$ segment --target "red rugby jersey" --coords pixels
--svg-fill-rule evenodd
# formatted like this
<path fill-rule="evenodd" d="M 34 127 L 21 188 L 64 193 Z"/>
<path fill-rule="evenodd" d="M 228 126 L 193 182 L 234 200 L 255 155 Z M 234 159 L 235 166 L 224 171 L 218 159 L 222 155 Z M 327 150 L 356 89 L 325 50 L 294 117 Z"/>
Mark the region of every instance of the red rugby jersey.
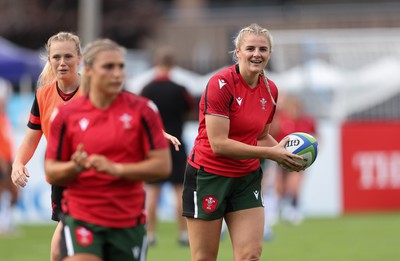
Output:
<path fill-rule="evenodd" d="M 229 138 L 251 145 L 257 146 L 257 139 L 263 131 L 266 125 L 272 121 L 275 110 L 275 106 L 261 76 L 258 85 L 253 89 L 249 87 L 240 74 L 237 66 L 233 65 L 216 73 L 210 80 L 201 98 L 199 108 L 199 122 L 198 135 L 195 140 L 193 148 L 188 158 L 188 162 L 193 166 L 197 168 L 203 167 L 207 172 L 223 176 L 232 177 L 237 177 L 244 176 L 258 168 L 260 164 L 260 159 L 251 159 L 239 160 L 216 155 L 212 150 L 207 135 L 205 123 L 205 114 L 216 115 L 228 118 L 230 122 Z M 268 84 L 270 88 L 272 96 L 277 99 L 278 91 L 276 86 L 272 81 L 268 80 Z"/>
<path fill-rule="evenodd" d="M 143 161 L 148 151 L 164 148 L 168 148 L 168 144 L 163 134 L 163 127 L 161 119 L 154 104 L 147 99 L 139 97 L 131 93 L 123 91 L 109 107 L 104 110 L 94 107 L 88 97 L 84 96 L 63 106 L 58 107 L 51 125 L 51 129 L 46 158 L 68 161 L 79 143 L 83 143 L 88 154 L 100 154 L 105 156 L 111 161 L 121 163 L 130 163 Z M 67 184 L 67 188 L 64 192 L 63 211 L 67 212 L 73 217 L 84 221 L 103 226 L 119 228 L 130 227 L 134 225 L 137 218 L 144 216 L 145 194 L 143 187 L 143 182 L 133 181 L 116 177 L 90 169 L 81 173 L 75 180 Z"/>

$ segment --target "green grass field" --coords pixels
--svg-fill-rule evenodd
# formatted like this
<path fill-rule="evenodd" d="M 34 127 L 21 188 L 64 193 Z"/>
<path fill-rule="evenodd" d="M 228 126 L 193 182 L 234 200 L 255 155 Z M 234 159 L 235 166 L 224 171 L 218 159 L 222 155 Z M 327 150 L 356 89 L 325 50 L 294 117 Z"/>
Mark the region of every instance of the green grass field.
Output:
<path fill-rule="evenodd" d="M 385 213 L 387 214 L 349 215 L 338 218 L 308 218 L 300 226 L 292 226 L 281 222 L 274 228 L 275 238 L 271 241 L 265 243 L 261 260 L 276 261 L 391 261 L 400 260 L 400 213 Z M 20 226 L 18 235 L 8 238 L 0 236 L 0 261 L 44 261 L 49 260 L 49 246 L 54 226 L 49 225 L 45 226 Z M 190 260 L 189 248 L 180 246 L 176 243 L 176 227 L 174 223 L 160 223 L 157 245 L 149 249 L 148 256 L 148 261 L 179 261 Z M 225 237 L 221 242 L 218 261 L 226 261 L 233 260 L 229 238 Z"/>

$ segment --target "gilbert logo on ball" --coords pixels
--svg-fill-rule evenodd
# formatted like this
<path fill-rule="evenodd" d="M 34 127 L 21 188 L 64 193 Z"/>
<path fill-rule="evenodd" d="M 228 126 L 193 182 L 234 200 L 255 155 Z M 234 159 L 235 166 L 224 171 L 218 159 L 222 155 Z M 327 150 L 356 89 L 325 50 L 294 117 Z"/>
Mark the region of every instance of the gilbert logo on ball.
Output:
<path fill-rule="evenodd" d="M 316 159 L 318 151 L 318 143 L 316 139 L 311 135 L 303 132 L 296 132 L 285 136 L 290 138 L 290 140 L 286 143 L 285 148 L 289 151 L 295 154 L 299 155 L 303 157 L 303 160 L 306 164 L 306 168 L 310 167 L 314 162 Z"/>

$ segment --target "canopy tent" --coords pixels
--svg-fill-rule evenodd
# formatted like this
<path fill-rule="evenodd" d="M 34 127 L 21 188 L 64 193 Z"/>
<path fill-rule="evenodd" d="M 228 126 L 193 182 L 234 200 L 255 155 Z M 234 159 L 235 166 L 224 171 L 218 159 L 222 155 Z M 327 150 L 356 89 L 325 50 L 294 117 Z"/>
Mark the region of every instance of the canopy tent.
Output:
<path fill-rule="evenodd" d="M 213 71 L 205 75 L 201 75 L 178 66 L 177 66 L 172 69 L 170 76 L 170 79 L 175 82 L 187 88 L 188 92 L 195 96 L 201 96 L 201 95 L 207 84 L 212 75 L 218 71 Z M 155 75 L 155 68 L 153 67 L 137 76 L 138 77 L 133 77 L 127 80 L 126 87 L 127 90 L 137 94 L 139 94 L 145 85 L 149 83 L 153 79 Z"/>
<path fill-rule="evenodd" d="M 0 77 L 4 78 L 8 80 L 14 84 L 19 84 L 21 78 L 25 77 L 29 77 L 35 82 L 40 73 L 42 68 L 42 63 L 39 57 L 39 53 L 36 51 L 34 51 L 20 47 L 1 37 L 0 38 Z"/>

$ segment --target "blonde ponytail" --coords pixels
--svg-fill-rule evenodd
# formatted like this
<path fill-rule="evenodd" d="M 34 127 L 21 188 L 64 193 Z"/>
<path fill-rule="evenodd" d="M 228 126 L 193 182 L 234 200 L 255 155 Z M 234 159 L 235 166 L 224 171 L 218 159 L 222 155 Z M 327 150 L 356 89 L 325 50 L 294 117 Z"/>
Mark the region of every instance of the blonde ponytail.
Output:
<path fill-rule="evenodd" d="M 48 85 L 56 80 L 56 77 L 53 72 L 50 65 L 49 61 L 46 61 L 45 65 L 40 75 L 39 76 L 37 83 L 37 87 L 42 87 L 40 86 Z"/>

